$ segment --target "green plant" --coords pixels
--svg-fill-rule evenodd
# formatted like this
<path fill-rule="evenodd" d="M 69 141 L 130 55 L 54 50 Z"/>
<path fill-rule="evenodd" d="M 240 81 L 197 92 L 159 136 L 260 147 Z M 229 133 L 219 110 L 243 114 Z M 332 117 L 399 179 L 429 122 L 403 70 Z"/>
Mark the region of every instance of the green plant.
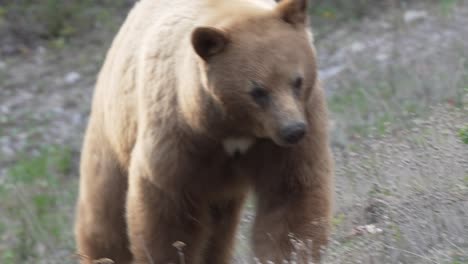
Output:
<path fill-rule="evenodd" d="M 6 12 L 6 9 L 4 7 L 0 7 L 0 20 L 3 19 L 4 16 Z"/>
<path fill-rule="evenodd" d="M 348 1 L 346 0 L 334 0 L 332 1 L 314 1 L 311 7 L 311 11 L 315 14 L 319 14 L 326 18 L 337 18 L 342 20 L 351 19 L 359 19 L 369 14 L 372 9 L 382 5 L 379 1 L 365 0 Z"/>
<path fill-rule="evenodd" d="M 465 125 L 464 127 L 460 129 L 458 134 L 461 140 L 466 144 L 468 144 L 468 125 Z"/>
<path fill-rule="evenodd" d="M 458 1 L 456 0 L 439 0 L 439 3 L 442 11 L 444 15 L 450 14 L 450 13 Z"/>
<path fill-rule="evenodd" d="M 335 228 L 339 226 L 345 221 L 346 217 L 346 215 L 342 213 L 338 214 L 338 215 L 333 217 L 332 220 L 332 226 Z"/>
<path fill-rule="evenodd" d="M 329 106 L 332 111 L 339 113 L 343 113 L 352 109 L 357 111 L 359 113 L 366 113 L 368 110 L 368 102 L 363 89 L 359 88 L 355 89 L 349 89 L 333 96 L 331 98 L 329 101 Z"/>
<path fill-rule="evenodd" d="M 28 263 L 41 254 L 37 250 L 39 246 L 51 252 L 62 247 L 71 247 L 70 218 L 70 209 L 72 209 L 75 196 L 76 182 L 67 180 L 65 176 L 71 172 L 72 166 L 72 154 L 69 147 L 50 146 L 43 149 L 37 154 L 32 156 L 24 154 L 19 155 L 17 162 L 8 169 L 5 183 L 0 190 L 0 198 L 5 202 L 1 205 L 0 209 L 5 209 L 6 214 L 2 215 L 2 224 L 9 228 L 0 228 L 0 235 L 8 234 L 15 238 L 10 244 L 10 248 L 0 256 L 5 263 Z"/>
<path fill-rule="evenodd" d="M 468 264 L 468 259 L 462 256 L 454 255 L 451 264 Z"/>
<path fill-rule="evenodd" d="M 2 263 L 9 264 L 14 264 L 15 262 L 15 256 L 13 251 L 11 250 L 5 250 L 2 254 L 0 259 L 2 260 Z"/>

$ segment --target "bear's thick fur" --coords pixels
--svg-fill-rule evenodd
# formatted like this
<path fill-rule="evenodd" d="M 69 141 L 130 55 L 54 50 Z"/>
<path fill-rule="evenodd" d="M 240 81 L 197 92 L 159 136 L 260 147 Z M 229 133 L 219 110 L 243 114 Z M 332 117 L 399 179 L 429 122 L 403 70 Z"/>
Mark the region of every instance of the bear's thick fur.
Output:
<path fill-rule="evenodd" d="M 110 258 L 118 264 L 137 263 L 179 263 L 178 251 L 173 244 L 177 241 L 184 242 L 183 253 L 186 264 L 212 263 L 217 264 L 229 263 L 241 207 L 248 192 L 253 191 L 256 203 L 256 215 L 253 229 L 252 244 L 255 257 L 262 261 L 270 260 L 279 263 L 290 258 L 296 250 L 300 264 L 311 254 L 318 260 L 320 247 L 327 244 L 332 196 L 332 160 L 328 145 L 326 108 L 322 88 L 318 85 L 315 53 L 307 26 L 307 0 L 282 0 L 277 4 L 269 0 L 142 0 L 134 7 L 113 43 L 98 78 L 91 113 L 82 151 L 80 188 L 75 229 L 79 254 L 83 256 L 83 263 L 91 263 L 93 259 Z M 297 248 L 295 240 L 304 242 L 305 249 Z"/>

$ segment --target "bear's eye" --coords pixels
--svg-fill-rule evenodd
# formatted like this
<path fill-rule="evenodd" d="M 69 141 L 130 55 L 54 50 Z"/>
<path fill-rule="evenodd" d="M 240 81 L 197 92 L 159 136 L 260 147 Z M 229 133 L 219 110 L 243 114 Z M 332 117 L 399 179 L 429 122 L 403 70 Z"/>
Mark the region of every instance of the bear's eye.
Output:
<path fill-rule="evenodd" d="M 303 84 L 303 78 L 301 77 L 296 77 L 292 82 L 291 84 L 293 88 L 295 94 L 298 96 L 300 95 Z"/>
<path fill-rule="evenodd" d="M 257 83 L 253 83 L 253 87 L 251 91 L 250 90 L 250 95 L 251 95 L 255 102 L 261 106 L 266 106 L 269 100 L 269 96 L 268 91 L 261 86 L 261 85 Z"/>
<path fill-rule="evenodd" d="M 292 83 L 293 88 L 299 90 L 302 88 L 303 80 L 303 78 L 302 77 L 298 77 L 294 79 Z"/>

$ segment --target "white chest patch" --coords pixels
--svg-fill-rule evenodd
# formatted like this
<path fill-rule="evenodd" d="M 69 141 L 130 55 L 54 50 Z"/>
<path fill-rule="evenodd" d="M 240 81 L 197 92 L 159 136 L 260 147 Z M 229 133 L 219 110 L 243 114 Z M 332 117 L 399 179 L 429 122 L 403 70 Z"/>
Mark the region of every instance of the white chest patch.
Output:
<path fill-rule="evenodd" d="M 229 156 L 233 156 L 241 154 L 245 154 L 252 145 L 254 143 L 254 139 L 252 138 L 228 138 L 223 141 L 223 143 L 224 149 Z"/>
<path fill-rule="evenodd" d="M 273 10 L 276 4 L 274 0 L 253 0 L 255 1 L 250 1 L 259 7 L 265 9 L 269 10 Z"/>

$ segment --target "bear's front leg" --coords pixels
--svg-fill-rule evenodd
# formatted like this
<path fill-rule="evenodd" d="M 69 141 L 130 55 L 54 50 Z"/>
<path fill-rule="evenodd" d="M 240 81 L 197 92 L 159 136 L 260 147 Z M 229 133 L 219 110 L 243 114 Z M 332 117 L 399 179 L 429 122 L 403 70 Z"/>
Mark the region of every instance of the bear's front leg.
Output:
<path fill-rule="evenodd" d="M 165 165 L 151 167 L 159 170 L 150 169 L 137 161 L 132 161 L 129 182 L 129 187 L 127 199 L 127 218 L 130 246 L 135 264 L 186 263 L 195 264 L 200 263 L 204 246 L 206 234 L 207 211 L 203 209 L 203 205 L 184 192 L 182 186 L 177 193 L 172 187 L 166 188 L 154 179 L 158 177 L 176 178 L 181 176 L 176 174 L 178 167 L 174 159 L 171 170 L 164 171 Z"/>
<path fill-rule="evenodd" d="M 272 261 L 275 263 L 282 263 L 286 260 L 292 260 L 296 259 L 296 263 L 305 264 L 313 261 L 318 262 L 320 259 L 320 250 L 326 245 L 329 231 L 328 200 L 319 194 L 322 191 L 316 190 L 308 190 L 303 192 L 285 196 L 281 199 L 263 195 L 259 196 L 258 211 L 254 226 L 254 239 L 253 243 L 255 255 L 261 262 Z"/>
<path fill-rule="evenodd" d="M 86 264 L 91 264 L 95 261 L 102 258 L 108 258 L 120 264 L 129 264 L 131 260 L 131 254 L 128 248 L 128 242 L 126 230 L 126 224 L 124 216 L 125 208 L 125 200 L 127 189 L 127 176 L 125 172 L 120 169 L 120 165 L 113 151 L 103 138 L 97 131 L 95 124 L 91 122 L 86 135 L 82 152 L 80 174 L 80 195 L 77 203 L 75 231 L 78 253 L 82 257 L 79 263 Z"/>
<path fill-rule="evenodd" d="M 278 161 L 279 167 L 270 168 L 258 181 L 256 185 L 257 199 L 257 213 L 254 225 L 253 244 L 255 256 L 263 263 L 270 261 L 277 263 L 282 263 L 286 260 L 302 264 L 319 262 L 321 249 L 326 245 L 328 240 L 332 201 L 332 179 L 331 164 L 326 156 L 315 160 L 302 161 L 296 152 L 292 158 L 282 156 L 282 162 Z"/>
<path fill-rule="evenodd" d="M 226 201 L 222 201 L 211 205 L 210 208 L 211 220 L 210 224 L 212 229 L 204 255 L 204 260 L 203 264 L 227 264 L 232 262 L 232 252 L 234 248 L 235 236 L 236 231 L 239 220 L 244 199 L 242 195 L 235 199 Z"/>

